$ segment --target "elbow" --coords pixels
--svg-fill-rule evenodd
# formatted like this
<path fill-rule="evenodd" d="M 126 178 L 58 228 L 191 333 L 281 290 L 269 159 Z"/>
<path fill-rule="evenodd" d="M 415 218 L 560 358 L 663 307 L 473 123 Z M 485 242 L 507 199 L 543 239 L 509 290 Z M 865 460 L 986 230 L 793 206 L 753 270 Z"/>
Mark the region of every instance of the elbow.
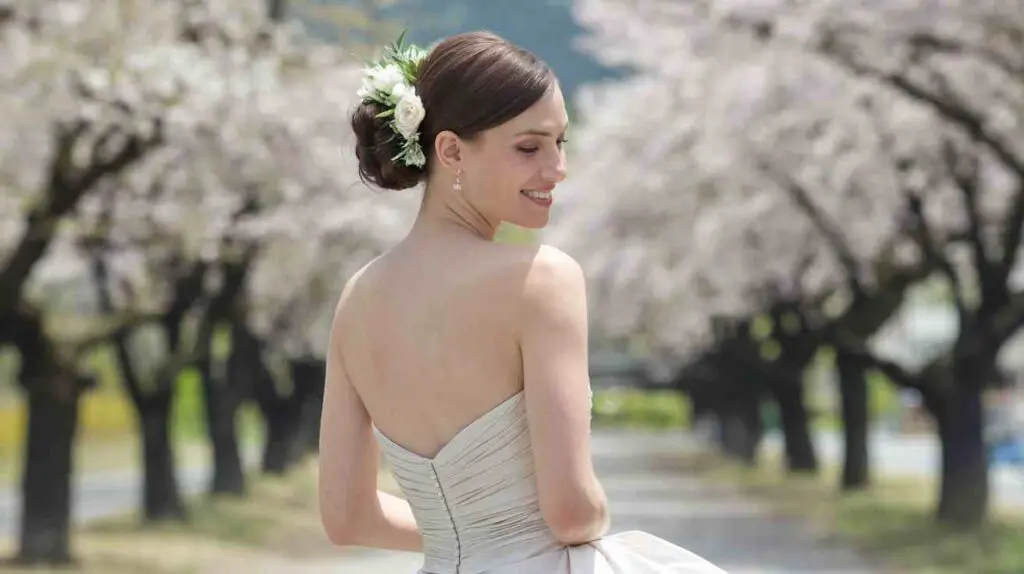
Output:
<path fill-rule="evenodd" d="M 568 545 L 577 545 L 586 543 L 599 538 L 605 534 L 608 528 L 608 512 L 606 500 L 602 498 L 583 504 L 562 507 L 552 510 L 545 519 L 553 535 L 560 543 Z"/>
<path fill-rule="evenodd" d="M 356 530 L 351 523 L 347 520 L 322 516 L 321 522 L 325 534 L 330 543 L 336 546 L 349 546 L 356 545 L 355 532 Z"/>
<path fill-rule="evenodd" d="M 353 513 L 336 509 L 320 507 L 320 515 L 322 528 L 328 540 L 335 546 L 354 546 L 360 544 L 359 533 L 361 529 Z"/>

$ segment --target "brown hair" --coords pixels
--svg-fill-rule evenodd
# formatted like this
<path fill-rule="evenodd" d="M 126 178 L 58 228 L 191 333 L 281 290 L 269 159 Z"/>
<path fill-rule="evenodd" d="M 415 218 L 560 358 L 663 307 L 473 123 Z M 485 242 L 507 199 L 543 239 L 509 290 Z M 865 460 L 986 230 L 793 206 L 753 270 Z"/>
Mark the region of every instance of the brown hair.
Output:
<path fill-rule="evenodd" d="M 426 112 L 420 131 L 420 143 L 428 159 L 427 166 L 420 168 L 403 165 L 392 160 L 400 151 L 401 139 L 392 132 L 386 120 L 376 116 L 384 110 L 379 104 L 367 101 L 360 104 L 351 116 L 351 124 L 357 138 L 356 150 L 361 178 L 381 188 L 399 190 L 413 187 L 425 179 L 429 171 L 434 141 L 438 133 L 448 129 L 464 139 L 471 139 L 481 132 L 511 120 L 532 106 L 546 94 L 556 82 L 555 76 L 547 64 L 530 52 L 490 32 L 479 31 L 452 36 L 439 43 L 420 65 L 415 86 Z"/>

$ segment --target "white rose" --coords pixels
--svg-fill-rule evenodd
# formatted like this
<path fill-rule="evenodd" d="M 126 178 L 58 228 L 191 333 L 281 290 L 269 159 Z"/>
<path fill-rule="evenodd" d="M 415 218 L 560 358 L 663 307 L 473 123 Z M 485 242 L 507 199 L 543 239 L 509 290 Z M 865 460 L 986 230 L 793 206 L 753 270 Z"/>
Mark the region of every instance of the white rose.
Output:
<path fill-rule="evenodd" d="M 401 101 L 403 97 L 409 94 L 415 95 L 415 89 L 407 84 L 403 82 L 394 85 L 390 93 L 390 102 L 394 105 Z"/>
<path fill-rule="evenodd" d="M 368 76 L 364 76 L 362 80 L 361 86 L 357 92 L 357 96 L 361 99 L 366 99 L 371 97 L 374 93 L 374 89 L 372 79 Z"/>
<path fill-rule="evenodd" d="M 396 130 L 407 139 L 413 137 L 417 132 L 421 123 L 425 116 L 425 110 L 419 97 L 415 94 L 415 90 L 410 88 L 408 92 L 404 94 L 397 104 L 394 114 L 394 125 Z"/>
<path fill-rule="evenodd" d="M 392 64 L 384 67 L 376 66 L 368 70 L 367 75 L 373 90 L 381 92 L 385 94 L 390 94 L 396 85 L 401 84 L 405 82 L 405 77 L 401 70 L 395 65 Z"/>

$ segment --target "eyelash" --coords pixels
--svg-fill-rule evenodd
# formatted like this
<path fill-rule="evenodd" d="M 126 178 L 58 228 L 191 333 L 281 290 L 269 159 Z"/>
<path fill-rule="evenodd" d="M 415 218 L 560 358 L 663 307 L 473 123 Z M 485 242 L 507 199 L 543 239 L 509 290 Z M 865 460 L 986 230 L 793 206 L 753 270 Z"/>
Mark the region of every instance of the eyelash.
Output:
<path fill-rule="evenodd" d="M 535 147 L 529 148 L 519 147 L 518 150 L 522 153 L 529 155 L 531 155 L 539 151 L 539 147 Z M 561 138 L 555 141 L 560 150 L 564 144 L 569 141 L 565 138 Z"/>

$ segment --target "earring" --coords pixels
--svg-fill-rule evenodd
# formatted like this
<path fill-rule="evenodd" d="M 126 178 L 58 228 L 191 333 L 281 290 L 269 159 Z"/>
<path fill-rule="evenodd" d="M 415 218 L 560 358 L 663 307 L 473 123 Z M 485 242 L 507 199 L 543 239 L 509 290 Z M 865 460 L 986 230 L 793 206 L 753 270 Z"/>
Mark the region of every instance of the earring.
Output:
<path fill-rule="evenodd" d="M 462 172 L 461 168 L 457 170 L 456 179 L 452 187 L 454 193 L 458 194 L 462 191 L 461 176 L 461 172 Z"/>

